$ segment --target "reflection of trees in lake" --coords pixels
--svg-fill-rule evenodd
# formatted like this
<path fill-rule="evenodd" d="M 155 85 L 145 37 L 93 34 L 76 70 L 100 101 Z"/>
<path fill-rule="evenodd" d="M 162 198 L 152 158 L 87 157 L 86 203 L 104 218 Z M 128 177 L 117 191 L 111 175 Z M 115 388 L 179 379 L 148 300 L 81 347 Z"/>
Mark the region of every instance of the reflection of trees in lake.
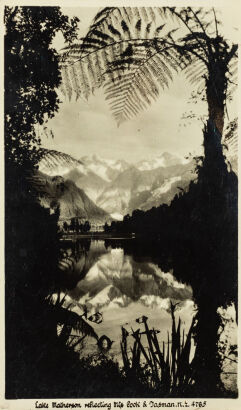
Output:
<path fill-rule="evenodd" d="M 99 241 L 98 244 L 93 241 L 91 245 L 91 240 L 87 238 L 83 238 L 80 240 L 72 241 L 71 243 L 62 241 L 61 246 L 62 254 L 62 258 L 60 261 L 59 266 L 62 273 L 60 277 L 60 286 L 62 290 L 69 289 L 74 289 L 79 281 L 85 277 L 93 265 L 98 261 L 99 257 L 107 252 L 102 242 Z"/>
<path fill-rule="evenodd" d="M 144 237 L 135 243 L 127 240 L 122 242 L 126 253 L 132 253 L 137 260 L 144 257 L 150 257 L 165 271 L 169 271 L 172 267 L 175 278 L 192 286 L 194 299 L 198 306 L 198 323 L 196 329 L 196 380 L 197 390 L 204 396 L 219 395 L 222 387 L 220 380 L 220 364 L 218 352 L 218 331 L 221 323 L 216 309 L 234 302 L 237 310 L 237 179 L 234 173 L 228 171 L 221 152 L 209 152 L 207 147 L 207 156 L 216 155 L 216 160 L 212 163 L 211 159 L 199 169 L 199 179 L 197 183 L 191 183 L 189 192 L 176 197 L 169 207 L 164 205 L 147 212 L 143 215 L 143 223 L 135 219 L 137 214 L 125 220 L 123 224 L 119 224 L 121 230 L 133 232 L 146 233 L 145 228 L 149 226 L 149 237 Z M 219 168 L 215 167 L 218 160 Z"/>
<path fill-rule="evenodd" d="M 50 44 L 57 31 L 61 31 L 67 40 L 73 36 L 77 20 L 70 21 L 56 8 L 6 8 L 5 64 L 6 84 L 5 105 L 6 203 L 6 394 L 8 398 L 64 395 L 69 396 L 88 395 L 85 376 L 88 369 L 78 363 L 76 356 L 56 335 L 56 325 L 59 320 L 57 315 L 51 313 L 45 302 L 45 296 L 53 290 L 72 287 L 85 276 L 98 259 L 103 250 L 89 254 L 89 243 L 82 245 L 76 243 L 69 254 L 64 255 L 62 262 L 68 269 L 59 271 L 57 264 L 60 254 L 57 229 L 58 209 L 52 204 L 56 211 L 53 215 L 39 206 L 33 198 L 30 186 L 27 181 L 38 159 L 37 147 L 40 142 L 34 128 L 38 122 L 42 124 L 46 114 L 51 117 L 57 109 L 59 102 L 54 88 L 60 84 L 57 54 Z M 178 279 L 191 284 L 199 308 L 196 332 L 196 394 L 206 396 L 222 394 L 217 389 L 220 384 L 220 363 L 217 353 L 218 331 L 220 323 L 216 308 L 234 301 L 237 308 L 237 180 L 235 174 L 227 172 L 222 151 L 221 138 L 227 87 L 225 76 L 230 62 L 236 53 L 236 46 L 226 49 L 226 41 L 219 37 L 208 38 L 208 42 L 202 37 L 202 45 L 208 53 L 209 76 L 206 80 L 207 98 L 209 106 L 209 115 L 216 125 L 210 121 L 204 131 L 205 158 L 199 170 L 199 180 L 197 184 L 192 183 L 188 193 L 174 199 L 170 207 L 164 206 L 146 213 L 135 212 L 135 218 L 127 217 L 122 225 L 127 231 L 158 235 L 159 242 L 148 243 L 135 250 L 137 258 L 149 253 L 162 269 L 168 271 L 172 267 L 175 275 Z M 112 363 L 111 384 L 108 380 L 108 362 L 97 375 L 92 368 L 89 374 L 95 374 L 99 389 L 117 396 L 124 390 L 116 367 Z M 129 292 L 129 282 L 122 287 L 134 298 L 142 287 L 141 276 L 134 271 Z M 158 279 L 154 277 L 151 292 L 155 292 Z M 122 55 L 124 59 L 134 52 L 129 49 Z M 216 70 L 220 68 L 221 75 L 216 78 Z M 121 21 L 125 36 L 128 31 Z M 45 55 L 45 65 L 39 64 Z M 118 64 L 111 67 L 118 72 Z M 135 28 L 140 32 L 140 22 Z M 157 52 L 155 43 L 152 52 Z M 215 83 L 218 93 L 215 97 Z M 123 246 L 128 249 L 128 242 Z M 29 77 L 30 70 L 34 74 Z M 99 38 L 97 42 L 104 42 Z"/>

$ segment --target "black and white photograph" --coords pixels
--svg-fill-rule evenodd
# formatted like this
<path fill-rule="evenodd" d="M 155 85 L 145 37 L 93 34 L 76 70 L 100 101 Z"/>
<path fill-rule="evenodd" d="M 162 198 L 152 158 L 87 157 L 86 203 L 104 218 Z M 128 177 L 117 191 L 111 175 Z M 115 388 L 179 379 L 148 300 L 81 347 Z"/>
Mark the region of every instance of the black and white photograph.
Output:
<path fill-rule="evenodd" d="M 4 402 L 31 399 L 31 408 L 52 407 L 48 402 L 72 399 L 81 406 L 81 399 L 91 399 L 89 407 L 115 408 L 112 399 L 120 399 L 119 405 L 130 403 L 127 407 L 156 407 L 169 407 L 179 399 L 175 407 L 209 408 L 206 400 L 225 399 L 229 404 L 226 410 L 238 408 L 238 267 L 238 44 L 240 40 L 240 5 L 235 1 L 223 3 L 202 1 L 182 4 L 177 2 L 96 2 L 94 6 L 86 1 L 64 2 L 6 2 L 1 4 L 3 10 L 4 104 L 4 291 Z"/>

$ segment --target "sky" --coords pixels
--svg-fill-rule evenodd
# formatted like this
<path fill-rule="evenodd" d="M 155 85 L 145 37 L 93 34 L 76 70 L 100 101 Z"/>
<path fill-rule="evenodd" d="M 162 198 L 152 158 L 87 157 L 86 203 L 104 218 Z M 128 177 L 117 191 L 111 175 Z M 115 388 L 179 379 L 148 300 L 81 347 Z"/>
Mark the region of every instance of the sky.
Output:
<path fill-rule="evenodd" d="M 69 101 L 59 92 L 62 103 L 58 112 L 53 119 L 49 120 L 47 127 L 53 131 L 54 138 L 42 136 L 42 146 L 49 149 L 54 149 L 71 155 L 75 158 L 80 158 L 85 155 L 90 156 L 97 154 L 103 158 L 122 159 L 134 163 L 142 159 L 150 159 L 166 151 L 183 156 L 190 154 L 195 155 L 202 153 L 202 133 L 203 125 L 200 121 L 194 120 L 190 123 L 181 119 L 183 114 L 191 110 L 200 115 L 206 114 L 207 107 L 205 102 L 194 105 L 190 103 L 190 97 L 193 89 L 182 74 L 176 75 L 168 90 L 161 91 L 158 100 L 152 103 L 150 107 L 131 120 L 122 124 L 118 127 L 105 100 L 103 90 L 98 90 L 87 102 L 82 99 Z M 63 8 L 63 12 L 71 17 L 75 15 L 80 18 L 79 29 L 79 36 L 85 35 L 92 20 L 98 10 L 97 8 L 78 7 L 80 8 Z M 238 15 L 230 8 L 220 14 L 223 25 L 224 34 L 227 38 L 237 41 Z M 55 38 L 54 46 L 59 50 L 65 45 L 60 35 Z M 230 120 L 236 116 L 236 98 L 229 109 Z"/>

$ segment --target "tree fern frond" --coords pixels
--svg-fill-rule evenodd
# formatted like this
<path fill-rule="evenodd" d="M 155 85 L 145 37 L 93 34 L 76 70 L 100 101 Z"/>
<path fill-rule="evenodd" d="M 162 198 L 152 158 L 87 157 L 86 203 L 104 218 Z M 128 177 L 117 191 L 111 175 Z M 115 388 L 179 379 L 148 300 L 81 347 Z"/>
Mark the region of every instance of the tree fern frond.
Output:
<path fill-rule="evenodd" d="M 94 47 L 100 47 L 107 46 L 108 42 L 107 43 L 106 39 L 103 39 L 91 37 L 92 38 L 85 39 L 85 41 L 81 46 L 82 50 L 84 48 L 96 46 Z"/>
<path fill-rule="evenodd" d="M 97 38 L 98 38 L 103 41 L 105 40 L 109 40 L 113 41 L 113 38 L 109 35 L 99 30 L 95 29 L 93 30 L 92 31 L 92 35 L 93 35 Z M 88 41 L 88 39 L 87 39 L 83 41 Z"/>
<path fill-rule="evenodd" d="M 95 15 L 92 26 L 96 26 L 97 24 L 101 22 L 108 17 L 109 14 L 113 12 L 114 9 L 115 11 L 115 7 L 106 7 L 102 9 Z"/>
<path fill-rule="evenodd" d="M 130 7 L 123 7 L 123 14 L 126 19 L 130 24 L 132 23 L 132 19 L 133 15 L 132 12 L 132 8 Z"/>
<path fill-rule="evenodd" d="M 152 22 L 149 22 L 146 27 L 146 32 L 149 33 L 150 33 Z"/>
<path fill-rule="evenodd" d="M 130 30 L 126 22 L 124 21 L 126 20 L 122 20 L 121 22 L 121 26 L 123 30 L 123 32 L 131 33 L 130 32 Z"/>
<path fill-rule="evenodd" d="M 155 33 L 158 34 L 161 32 L 166 25 L 166 23 L 163 24 L 156 28 Z"/>
<path fill-rule="evenodd" d="M 168 86 L 168 82 L 172 77 L 171 71 L 162 57 L 155 52 L 152 56 L 139 59 L 133 59 L 130 69 L 125 68 L 126 60 L 129 64 L 129 59 L 123 59 L 115 62 L 115 65 L 120 65 L 125 72 L 113 85 L 108 84 L 105 90 L 106 99 L 111 101 L 110 105 L 114 116 L 119 124 L 134 115 L 136 115 L 143 109 L 151 104 L 151 100 L 155 100 L 159 94 L 159 85 Z"/>
<path fill-rule="evenodd" d="M 133 54 L 133 48 L 132 44 L 128 44 L 127 48 L 120 54 L 120 57 L 123 58 L 126 56 L 127 56 L 131 57 Z"/>
<path fill-rule="evenodd" d="M 109 30 L 113 35 L 117 35 L 117 36 L 121 37 L 121 33 L 111 24 L 108 24 L 108 28 Z"/>
<path fill-rule="evenodd" d="M 63 86 L 65 90 L 65 92 L 69 99 L 70 100 L 72 96 L 72 86 L 69 75 L 69 66 L 68 68 L 65 64 L 62 69 L 62 78 Z"/>
<path fill-rule="evenodd" d="M 54 307 L 54 311 L 56 311 L 56 317 L 58 318 L 59 322 L 69 326 L 74 330 L 80 332 L 84 335 L 85 335 L 89 336 L 98 340 L 98 336 L 94 330 L 92 326 L 91 326 L 84 320 L 82 316 L 78 315 L 77 313 L 66 309 L 62 307 Z"/>
<path fill-rule="evenodd" d="M 71 68 L 67 69 L 72 58 L 72 64 L 77 64 L 78 59 L 82 61 L 81 68 L 79 75 L 81 86 L 87 82 L 84 92 L 86 99 L 90 90 L 99 87 L 105 83 L 105 79 L 109 77 L 114 82 L 116 78 L 120 78 L 125 70 L 128 70 L 130 64 L 139 64 L 138 59 L 143 59 L 154 52 L 149 49 L 150 43 L 146 42 L 152 35 L 152 30 L 153 22 L 156 17 L 158 8 L 140 7 L 127 8 L 107 7 L 98 12 L 85 38 L 82 39 L 82 42 L 70 47 L 69 50 L 64 50 L 64 56 L 68 56 L 69 60 L 64 62 L 62 69 L 63 83 L 60 88 L 65 90 L 65 94 L 71 97 L 72 91 L 76 90 L 77 98 L 79 97 L 79 88 L 77 88 L 75 71 Z M 138 38 L 143 34 L 143 41 L 137 44 Z M 134 28 L 132 31 L 129 23 L 132 23 L 135 18 Z M 125 40 L 135 43 L 123 45 Z M 168 71 L 164 64 L 162 69 Z"/>
<path fill-rule="evenodd" d="M 146 7 L 142 7 L 141 9 L 142 13 L 141 13 L 143 20 L 147 23 L 149 19 L 148 14 L 148 10 L 147 12 L 148 8 Z"/>
<path fill-rule="evenodd" d="M 142 20 L 140 18 L 136 23 L 135 27 L 137 31 L 141 31 Z"/>
<path fill-rule="evenodd" d="M 87 100 L 91 92 L 91 84 L 89 79 L 88 72 L 87 64 L 86 64 L 81 61 L 79 62 L 80 68 L 80 72 L 82 79 L 82 83 L 84 91 L 84 96 Z"/>
<path fill-rule="evenodd" d="M 187 79 L 191 81 L 194 78 L 198 79 L 199 78 L 203 78 L 203 76 L 206 72 L 206 67 L 199 61 L 195 61 L 197 62 L 194 62 L 184 70 L 185 75 Z"/>
<path fill-rule="evenodd" d="M 198 72 L 198 70 L 196 71 L 191 72 L 193 73 L 189 73 L 189 75 L 186 75 L 186 78 L 190 80 L 189 81 L 195 80 L 195 79 L 197 80 L 201 78 L 203 78 L 204 74 L 207 71 L 202 67 Z"/>
<path fill-rule="evenodd" d="M 70 70 L 72 82 L 73 86 L 75 90 L 76 96 L 76 101 L 77 101 L 81 94 L 82 90 L 79 79 L 77 67 L 75 65 L 71 65 Z"/>
<path fill-rule="evenodd" d="M 63 50 L 64 54 L 62 69 L 62 80 L 61 89 L 71 98 L 72 92 L 76 93 L 78 99 L 82 88 L 82 93 L 86 98 L 95 89 L 103 86 L 106 99 L 110 105 L 113 114 L 119 124 L 127 119 L 131 118 L 147 107 L 158 97 L 160 88 L 165 89 L 173 78 L 173 73 L 184 68 L 187 79 L 197 87 L 201 87 L 205 80 L 204 76 L 207 72 L 210 61 L 210 56 L 215 58 L 216 49 L 215 36 L 210 35 L 216 23 L 216 33 L 218 21 L 214 18 L 212 9 L 184 7 L 105 7 L 97 13 L 85 38 L 68 49 Z M 237 50 L 234 46 L 225 54 L 226 43 L 219 40 L 218 44 L 223 50 L 229 70 L 228 75 L 233 75 L 235 70 L 231 64 L 231 59 L 237 55 Z M 181 37 L 176 36 L 181 23 L 185 30 Z M 169 17 L 175 22 L 175 26 L 169 27 L 166 23 Z"/>
<path fill-rule="evenodd" d="M 71 44 L 62 48 L 61 58 L 60 59 L 61 61 L 65 61 L 71 53 L 77 52 L 79 53 L 81 49 L 83 43 L 81 38 L 81 42 L 77 43 Z"/>
<path fill-rule="evenodd" d="M 141 12 L 142 12 L 142 8 L 138 7 L 133 7 L 133 13 L 135 17 L 135 20 L 140 20 L 142 19 Z"/>

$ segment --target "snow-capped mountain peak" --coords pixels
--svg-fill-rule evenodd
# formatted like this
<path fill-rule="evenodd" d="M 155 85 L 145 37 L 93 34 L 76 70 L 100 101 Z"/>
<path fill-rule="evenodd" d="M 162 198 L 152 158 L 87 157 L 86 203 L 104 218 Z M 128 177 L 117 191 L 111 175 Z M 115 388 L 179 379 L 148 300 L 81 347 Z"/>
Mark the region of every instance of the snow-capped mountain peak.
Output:
<path fill-rule="evenodd" d="M 135 164 L 130 164 L 121 159 L 106 159 L 97 154 L 89 156 L 84 156 L 77 160 L 69 155 L 54 151 L 43 150 L 42 158 L 39 164 L 39 168 L 41 172 L 50 176 L 62 176 L 64 181 L 72 181 L 78 188 L 83 190 L 87 195 L 96 205 L 104 210 L 115 219 L 121 220 L 127 213 L 131 214 L 136 209 L 147 210 L 164 203 L 169 204 L 175 195 L 179 193 L 181 188 L 185 190 L 188 186 L 191 179 L 196 175 L 193 173 L 194 165 L 192 161 L 173 153 L 164 152 L 152 159 L 148 158 L 140 161 Z"/>
<path fill-rule="evenodd" d="M 129 167 L 129 164 L 123 160 L 105 159 L 100 156 L 96 154 L 93 155 L 89 157 L 87 156 L 81 158 L 80 160 L 84 163 L 85 167 L 93 172 L 99 176 L 104 180 L 107 182 L 111 182 L 119 173 L 124 171 L 125 170 Z"/>
<path fill-rule="evenodd" d="M 169 152 L 165 152 L 161 154 L 154 158 L 144 160 L 140 161 L 136 164 L 136 166 L 139 170 L 144 171 L 156 169 L 160 167 L 165 167 L 178 165 L 187 163 L 189 161 L 185 159 L 185 158 L 175 154 L 167 153 Z"/>

